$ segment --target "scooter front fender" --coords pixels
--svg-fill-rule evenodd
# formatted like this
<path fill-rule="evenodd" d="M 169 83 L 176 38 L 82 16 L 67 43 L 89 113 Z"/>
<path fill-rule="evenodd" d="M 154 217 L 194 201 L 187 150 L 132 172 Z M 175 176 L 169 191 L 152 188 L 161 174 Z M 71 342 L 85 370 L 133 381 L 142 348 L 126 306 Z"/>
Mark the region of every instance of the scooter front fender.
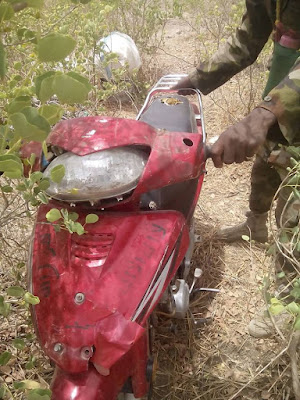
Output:
<path fill-rule="evenodd" d="M 52 400 L 116 400 L 123 387 L 125 381 L 130 377 L 131 386 L 136 398 L 139 398 L 145 395 L 149 387 L 149 383 L 145 374 L 148 360 L 148 343 L 147 334 L 145 333 L 127 354 L 112 367 L 109 376 L 104 376 L 98 373 L 91 362 L 87 371 L 77 374 L 72 374 L 57 367 L 54 374 L 51 385 L 52 395 Z"/>

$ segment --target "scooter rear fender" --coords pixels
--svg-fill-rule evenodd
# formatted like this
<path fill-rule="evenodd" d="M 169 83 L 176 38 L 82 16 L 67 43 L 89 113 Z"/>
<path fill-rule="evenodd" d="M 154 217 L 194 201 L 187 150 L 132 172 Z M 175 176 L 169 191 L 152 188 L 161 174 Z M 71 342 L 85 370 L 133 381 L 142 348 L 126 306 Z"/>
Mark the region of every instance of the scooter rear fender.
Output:
<path fill-rule="evenodd" d="M 40 304 L 33 307 L 33 317 L 41 345 L 48 356 L 63 370 L 72 373 L 86 372 L 90 361 L 107 371 L 127 353 L 144 333 L 146 321 L 176 272 L 188 248 L 189 236 L 185 218 L 176 211 L 161 212 L 117 213 L 100 212 L 98 223 L 86 225 L 87 233 L 81 236 L 63 230 L 55 232 L 53 225 L 47 223 L 45 215 L 54 206 L 50 204 L 39 208 L 35 229 L 29 268 L 30 290 L 40 298 Z M 77 211 L 80 215 L 79 221 L 84 222 L 86 214 L 72 207 L 69 211 Z"/>

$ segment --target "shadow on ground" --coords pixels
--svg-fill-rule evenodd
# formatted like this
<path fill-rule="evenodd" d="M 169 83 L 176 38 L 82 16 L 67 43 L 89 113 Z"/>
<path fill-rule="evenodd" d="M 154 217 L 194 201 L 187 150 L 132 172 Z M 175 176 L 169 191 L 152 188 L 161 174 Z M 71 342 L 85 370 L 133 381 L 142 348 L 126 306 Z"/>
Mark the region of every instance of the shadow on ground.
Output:
<path fill-rule="evenodd" d="M 201 382 L 199 379 L 199 367 L 194 355 L 201 353 L 201 337 L 210 335 L 211 328 L 214 316 L 210 306 L 214 297 L 218 295 L 217 293 L 207 292 L 198 292 L 192 297 L 190 310 L 191 314 L 184 320 L 168 319 L 164 317 L 159 317 L 155 335 L 155 351 L 158 356 L 158 369 L 152 399 L 155 400 L 170 399 L 193 400 L 197 398 L 201 392 Z M 221 261 L 223 252 L 223 244 L 215 239 L 215 228 L 211 226 L 202 224 L 196 219 L 195 233 L 200 236 L 200 242 L 196 244 L 192 261 L 192 273 L 195 268 L 202 268 L 203 274 L 195 286 L 197 288 L 203 287 L 212 288 L 218 288 L 222 279 L 224 265 Z"/>

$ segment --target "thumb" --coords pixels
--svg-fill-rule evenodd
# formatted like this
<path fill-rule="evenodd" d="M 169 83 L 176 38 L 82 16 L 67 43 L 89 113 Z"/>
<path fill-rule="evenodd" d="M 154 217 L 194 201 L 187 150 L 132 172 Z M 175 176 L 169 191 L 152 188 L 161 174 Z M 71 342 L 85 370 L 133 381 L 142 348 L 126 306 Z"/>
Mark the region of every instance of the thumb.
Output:
<path fill-rule="evenodd" d="M 211 154 L 210 154 L 213 161 L 215 167 L 218 168 L 222 168 L 223 166 L 223 161 L 224 147 L 222 141 L 219 139 L 211 148 Z"/>

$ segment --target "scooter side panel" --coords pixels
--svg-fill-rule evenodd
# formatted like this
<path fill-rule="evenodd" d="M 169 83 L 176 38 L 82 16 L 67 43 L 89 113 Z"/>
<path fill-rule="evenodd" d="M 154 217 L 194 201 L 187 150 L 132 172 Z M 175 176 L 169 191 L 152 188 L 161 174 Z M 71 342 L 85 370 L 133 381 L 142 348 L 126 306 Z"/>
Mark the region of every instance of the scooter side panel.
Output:
<path fill-rule="evenodd" d="M 188 247 L 188 233 L 183 216 L 176 212 L 161 212 L 120 214 L 99 213 L 99 222 L 86 226 L 87 234 L 81 236 L 69 234 L 65 229 L 55 233 L 53 226 L 46 223 L 45 215 L 52 206 L 48 205 L 39 209 L 35 230 L 31 262 L 32 292 L 40 298 L 40 303 L 34 307 L 34 318 L 41 343 L 46 353 L 63 369 L 74 373 L 86 370 L 92 353 L 86 354 L 85 350 L 95 348 L 92 361 L 108 369 L 128 351 L 144 332 L 143 324 L 146 317 L 156 304 L 164 290 L 174 275 Z M 83 223 L 86 215 L 80 215 Z"/>

